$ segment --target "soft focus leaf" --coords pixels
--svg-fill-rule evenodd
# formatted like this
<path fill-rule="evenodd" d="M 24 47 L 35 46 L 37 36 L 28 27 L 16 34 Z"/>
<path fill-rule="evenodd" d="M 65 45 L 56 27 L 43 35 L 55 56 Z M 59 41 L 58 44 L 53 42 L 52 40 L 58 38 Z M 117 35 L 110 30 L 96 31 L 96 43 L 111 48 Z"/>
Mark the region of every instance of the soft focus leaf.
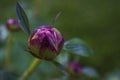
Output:
<path fill-rule="evenodd" d="M 69 61 L 69 56 L 68 52 L 64 51 L 60 51 L 62 52 L 55 58 L 56 61 L 65 66 L 67 66 Z"/>
<path fill-rule="evenodd" d="M 67 70 L 63 65 L 55 61 L 52 61 L 60 70 L 64 75 L 68 75 Z"/>
<path fill-rule="evenodd" d="M 19 24 L 20 24 L 20 28 L 26 33 L 29 35 L 30 34 L 29 23 L 28 19 L 23 9 L 18 2 L 16 5 L 16 12 Z"/>
<path fill-rule="evenodd" d="M 61 12 L 58 12 L 60 13 L 56 13 L 58 14 L 54 17 L 53 24 L 54 25 L 61 14 Z"/>
<path fill-rule="evenodd" d="M 82 73 L 87 76 L 90 77 L 99 77 L 98 73 L 92 68 L 90 67 L 85 67 L 82 69 Z"/>
<path fill-rule="evenodd" d="M 92 49 L 88 47 L 88 45 L 82 40 L 78 38 L 73 38 L 75 39 L 72 39 L 68 41 L 67 40 L 64 44 L 64 50 L 68 51 L 68 52 L 72 53 L 83 56 L 90 56 L 88 55 L 92 54 Z"/>
<path fill-rule="evenodd" d="M 6 39 L 8 35 L 8 32 L 5 26 L 6 25 L 0 25 L 0 43 L 4 42 Z"/>
<path fill-rule="evenodd" d="M 10 73 L 4 71 L 0 71 L 0 80 L 17 80 L 15 76 Z"/>
<path fill-rule="evenodd" d="M 120 80 L 120 70 L 116 70 L 116 71 L 111 72 L 106 75 L 104 80 Z"/>

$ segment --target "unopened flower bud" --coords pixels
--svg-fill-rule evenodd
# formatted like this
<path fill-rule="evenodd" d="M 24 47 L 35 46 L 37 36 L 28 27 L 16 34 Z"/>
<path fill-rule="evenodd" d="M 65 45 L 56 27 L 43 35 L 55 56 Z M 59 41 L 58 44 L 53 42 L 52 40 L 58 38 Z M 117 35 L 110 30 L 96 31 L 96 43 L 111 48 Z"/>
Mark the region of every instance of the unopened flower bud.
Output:
<path fill-rule="evenodd" d="M 71 71 L 73 73 L 78 74 L 78 75 L 82 73 L 82 69 L 80 64 L 77 62 L 72 62 L 68 64 L 68 68 L 70 72 Z"/>
<path fill-rule="evenodd" d="M 50 60 L 52 59 L 59 54 L 63 46 L 64 42 L 63 38 L 61 34 L 57 29 L 52 26 L 48 26 L 44 25 L 46 26 L 41 26 L 38 28 L 34 30 L 29 39 L 29 43 L 28 46 L 29 50 L 32 54 L 34 56 L 38 58 L 46 60 Z"/>
<path fill-rule="evenodd" d="M 6 24 L 7 29 L 10 31 L 16 31 L 20 30 L 19 26 L 18 21 L 17 19 L 11 19 L 13 18 L 9 19 L 8 20 Z"/>

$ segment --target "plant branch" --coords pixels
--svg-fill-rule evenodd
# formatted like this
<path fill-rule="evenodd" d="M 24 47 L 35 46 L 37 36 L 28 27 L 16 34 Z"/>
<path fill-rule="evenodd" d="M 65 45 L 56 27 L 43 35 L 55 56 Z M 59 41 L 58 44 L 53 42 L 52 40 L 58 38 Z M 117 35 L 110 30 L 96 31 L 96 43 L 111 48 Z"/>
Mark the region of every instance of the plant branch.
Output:
<path fill-rule="evenodd" d="M 27 80 L 31 74 L 32 74 L 39 65 L 41 61 L 40 59 L 36 58 L 35 58 L 32 63 L 29 67 L 24 73 L 21 77 L 21 80 Z"/>
<path fill-rule="evenodd" d="M 6 49 L 5 60 L 5 67 L 8 72 L 10 69 L 10 60 L 11 60 L 10 56 L 11 58 L 10 54 L 12 41 L 12 35 L 11 32 L 8 36 L 6 45 Z"/>

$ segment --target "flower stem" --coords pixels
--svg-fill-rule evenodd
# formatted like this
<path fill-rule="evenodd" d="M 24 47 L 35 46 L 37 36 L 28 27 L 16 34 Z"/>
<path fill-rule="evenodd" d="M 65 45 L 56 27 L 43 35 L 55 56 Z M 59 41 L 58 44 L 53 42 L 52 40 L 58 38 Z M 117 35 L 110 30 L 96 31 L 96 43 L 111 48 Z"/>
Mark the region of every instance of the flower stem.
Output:
<path fill-rule="evenodd" d="M 6 44 L 6 48 L 5 61 L 5 67 L 8 72 L 10 69 L 10 56 L 11 58 L 10 54 L 12 41 L 12 35 L 11 32 L 8 36 L 7 43 Z"/>
<path fill-rule="evenodd" d="M 36 58 L 35 58 L 29 68 L 25 71 L 21 77 L 21 80 L 27 80 L 29 77 L 35 70 L 39 65 L 41 61 L 40 59 Z"/>

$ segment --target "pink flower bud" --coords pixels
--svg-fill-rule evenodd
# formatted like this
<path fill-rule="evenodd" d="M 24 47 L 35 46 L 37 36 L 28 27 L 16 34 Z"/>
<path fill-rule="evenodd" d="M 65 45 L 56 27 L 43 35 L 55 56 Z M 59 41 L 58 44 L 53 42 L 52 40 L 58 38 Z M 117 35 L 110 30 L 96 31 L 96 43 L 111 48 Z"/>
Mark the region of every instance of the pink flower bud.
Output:
<path fill-rule="evenodd" d="M 13 18 L 9 19 L 8 20 L 6 24 L 7 29 L 10 31 L 16 31 L 20 30 L 19 25 L 17 19 L 11 19 Z"/>
<path fill-rule="evenodd" d="M 41 59 L 50 60 L 54 58 L 54 57 L 58 55 L 61 50 L 63 46 L 64 42 L 63 38 L 61 34 L 57 29 L 52 26 L 45 26 L 47 25 L 43 26 L 45 25 L 41 26 L 38 28 L 34 30 L 29 39 L 29 43 L 28 46 L 29 50 L 32 54 L 34 56 Z"/>
<path fill-rule="evenodd" d="M 78 74 L 78 75 L 82 73 L 82 69 L 81 65 L 77 62 L 72 62 L 68 64 L 68 69 L 73 73 Z"/>

